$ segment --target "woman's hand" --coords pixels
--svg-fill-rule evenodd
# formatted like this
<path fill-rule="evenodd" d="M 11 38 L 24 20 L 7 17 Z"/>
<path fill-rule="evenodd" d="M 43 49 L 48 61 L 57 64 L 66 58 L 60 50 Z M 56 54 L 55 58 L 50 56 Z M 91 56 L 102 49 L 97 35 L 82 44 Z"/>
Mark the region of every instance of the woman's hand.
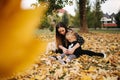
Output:
<path fill-rule="evenodd" d="M 61 45 L 57 46 L 61 49 L 65 48 Z"/>

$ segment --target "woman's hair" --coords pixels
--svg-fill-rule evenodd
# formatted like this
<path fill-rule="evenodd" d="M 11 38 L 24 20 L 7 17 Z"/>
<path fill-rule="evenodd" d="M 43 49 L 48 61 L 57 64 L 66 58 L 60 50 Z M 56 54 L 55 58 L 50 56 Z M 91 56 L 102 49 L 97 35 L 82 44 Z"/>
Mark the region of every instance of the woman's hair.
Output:
<path fill-rule="evenodd" d="M 65 39 L 65 36 L 67 32 L 67 27 L 63 22 L 59 22 L 56 26 L 56 43 L 57 49 L 59 45 L 63 45 L 63 43 L 64 43 L 62 39 Z M 65 35 L 60 34 L 58 30 L 60 27 L 66 28 L 65 29 Z M 65 41 L 65 43 L 66 43 L 66 42 Z"/>

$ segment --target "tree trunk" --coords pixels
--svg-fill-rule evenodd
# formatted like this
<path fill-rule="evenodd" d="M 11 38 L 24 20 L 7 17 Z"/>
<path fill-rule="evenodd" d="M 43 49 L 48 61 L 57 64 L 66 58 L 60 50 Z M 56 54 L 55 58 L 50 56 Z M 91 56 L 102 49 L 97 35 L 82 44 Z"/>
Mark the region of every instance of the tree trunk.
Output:
<path fill-rule="evenodd" d="M 79 0 L 79 7 L 80 19 L 80 32 L 83 32 L 87 33 L 88 32 L 88 28 L 86 16 L 86 4 L 87 0 Z"/>

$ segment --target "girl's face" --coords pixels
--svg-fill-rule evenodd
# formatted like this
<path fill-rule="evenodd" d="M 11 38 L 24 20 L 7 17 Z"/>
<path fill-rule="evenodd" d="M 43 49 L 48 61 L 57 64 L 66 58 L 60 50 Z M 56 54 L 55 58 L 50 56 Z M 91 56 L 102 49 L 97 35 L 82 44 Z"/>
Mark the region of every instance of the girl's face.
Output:
<path fill-rule="evenodd" d="M 67 34 L 69 35 L 66 35 L 66 39 L 70 42 L 76 41 L 76 39 L 75 35 L 71 34 Z"/>
<path fill-rule="evenodd" d="M 66 31 L 64 27 L 59 27 L 58 30 L 59 34 L 64 35 L 65 35 Z"/>

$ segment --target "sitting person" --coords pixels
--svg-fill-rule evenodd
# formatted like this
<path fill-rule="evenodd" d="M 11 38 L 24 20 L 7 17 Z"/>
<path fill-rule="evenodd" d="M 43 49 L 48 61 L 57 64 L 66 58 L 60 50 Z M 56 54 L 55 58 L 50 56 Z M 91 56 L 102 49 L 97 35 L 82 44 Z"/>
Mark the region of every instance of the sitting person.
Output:
<path fill-rule="evenodd" d="M 67 48 L 66 48 L 61 45 L 59 45 L 59 48 L 62 50 L 66 50 L 61 54 L 60 55 L 60 56 L 55 57 L 57 56 L 52 56 L 56 59 L 59 60 L 60 63 L 64 64 L 71 61 L 73 59 L 77 58 L 82 55 L 85 54 L 91 56 L 96 56 L 105 57 L 105 54 L 101 53 L 97 53 L 87 50 L 82 50 L 81 46 L 79 46 L 79 47 L 75 49 L 73 53 L 71 53 L 69 52 L 73 49 L 71 48 L 75 48 L 73 47 L 78 43 L 76 34 L 78 33 L 75 33 L 75 32 L 71 30 L 72 31 L 67 32 L 65 37 L 69 43 Z M 67 56 L 66 60 L 61 60 L 66 56 Z"/>

